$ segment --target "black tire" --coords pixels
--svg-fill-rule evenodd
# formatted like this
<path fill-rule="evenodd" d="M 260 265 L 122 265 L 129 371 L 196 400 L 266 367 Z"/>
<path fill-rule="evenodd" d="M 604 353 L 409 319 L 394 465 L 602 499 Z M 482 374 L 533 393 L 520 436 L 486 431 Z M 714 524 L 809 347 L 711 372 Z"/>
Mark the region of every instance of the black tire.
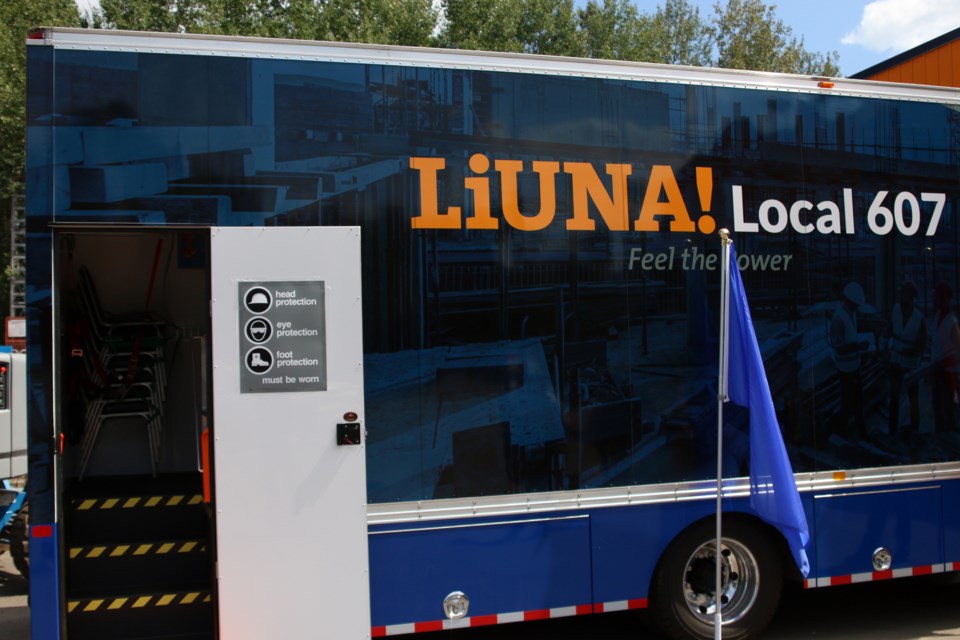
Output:
<path fill-rule="evenodd" d="M 680 535 L 667 549 L 657 567 L 651 589 L 650 605 L 661 629 L 667 635 L 678 640 L 696 639 L 709 640 L 714 639 L 715 567 L 715 523 L 711 520 L 698 523 Z M 758 637 L 774 615 L 783 586 L 783 569 L 780 556 L 769 535 L 759 527 L 739 519 L 731 518 L 723 522 L 723 568 L 722 589 L 723 639 L 728 640 L 745 640 Z"/>
<path fill-rule="evenodd" d="M 10 551 L 14 565 L 24 578 L 25 580 L 29 580 L 29 504 L 25 503 L 14 520 L 11 527 L 10 544 Z"/>

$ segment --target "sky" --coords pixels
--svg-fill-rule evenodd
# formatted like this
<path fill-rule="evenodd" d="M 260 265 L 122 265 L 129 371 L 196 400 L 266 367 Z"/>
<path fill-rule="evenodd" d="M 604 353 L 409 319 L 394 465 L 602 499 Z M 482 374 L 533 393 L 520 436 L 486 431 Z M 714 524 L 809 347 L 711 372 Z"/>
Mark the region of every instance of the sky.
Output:
<path fill-rule="evenodd" d="M 833 50 L 839 53 L 839 65 L 842 75 L 849 76 L 870 67 L 906 50 L 960 27 L 960 0 L 765 0 L 768 5 L 776 5 L 776 11 L 781 20 L 792 29 L 795 37 L 803 37 L 806 48 L 811 51 L 825 53 Z M 691 0 L 700 10 L 701 16 L 706 18 L 713 14 L 713 5 L 719 0 Z M 635 0 L 641 13 L 652 13 L 661 4 L 661 0 Z M 82 10 L 98 0 L 75 0 Z M 577 5 L 584 4 L 583 0 L 576 0 Z"/>
<path fill-rule="evenodd" d="M 766 0 L 768 5 L 776 5 L 776 11 L 780 19 L 793 30 L 794 37 L 803 37 L 806 50 L 823 53 L 834 51 L 839 52 L 839 65 L 842 75 L 849 76 L 886 60 L 900 53 L 960 27 L 960 0 Z M 701 17 L 711 17 L 716 0 L 690 0 L 700 8 Z M 652 11 L 660 3 L 652 0 L 641 0 L 637 4 L 642 12 Z"/>

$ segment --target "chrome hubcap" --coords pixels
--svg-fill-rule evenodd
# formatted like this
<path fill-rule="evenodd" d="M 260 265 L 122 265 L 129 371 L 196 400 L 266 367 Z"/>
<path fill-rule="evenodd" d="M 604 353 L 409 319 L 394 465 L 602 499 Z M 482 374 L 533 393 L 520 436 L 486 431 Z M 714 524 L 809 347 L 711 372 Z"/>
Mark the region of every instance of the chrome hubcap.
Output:
<path fill-rule="evenodd" d="M 735 540 L 723 538 L 721 548 L 721 576 L 720 603 L 723 624 L 735 622 L 747 614 L 755 602 L 759 591 L 759 574 L 756 560 L 748 548 Z M 704 623 L 714 624 L 717 602 L 715 580 L 715 567 L 716 545 L 714 540 L 699 546 L 688 559 L 683 578 L 683 592 L 686 604 L 693 615 Z"/>

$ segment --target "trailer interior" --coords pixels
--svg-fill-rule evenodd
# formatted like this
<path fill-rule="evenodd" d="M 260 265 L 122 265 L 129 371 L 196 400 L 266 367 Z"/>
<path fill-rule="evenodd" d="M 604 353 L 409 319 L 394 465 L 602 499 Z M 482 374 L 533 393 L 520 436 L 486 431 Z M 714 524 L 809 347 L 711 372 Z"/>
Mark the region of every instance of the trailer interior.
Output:
<path fill-rule="evenodd" d="M 65 550 L 66 638 L 155 637 L 214 638 L 212 519 L 204 495 L 202 442 L 212 424 L 210 397 L 209 230 L 183 229 L 67 227 L 55 231 L 56 325 L 56 386 L 61 388 L 55 408 L 60 429 L 63 536 Z"/>

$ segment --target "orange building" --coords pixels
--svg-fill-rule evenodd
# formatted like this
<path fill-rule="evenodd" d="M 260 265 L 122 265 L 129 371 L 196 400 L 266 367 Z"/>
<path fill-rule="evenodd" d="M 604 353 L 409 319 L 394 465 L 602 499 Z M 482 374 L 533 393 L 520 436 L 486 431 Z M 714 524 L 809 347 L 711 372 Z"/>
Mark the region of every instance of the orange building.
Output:
<path fill-rule="evenodd" d="M 919 84 L 960 87 L 960 27 L 851 76 L 853 78 Z"/>

